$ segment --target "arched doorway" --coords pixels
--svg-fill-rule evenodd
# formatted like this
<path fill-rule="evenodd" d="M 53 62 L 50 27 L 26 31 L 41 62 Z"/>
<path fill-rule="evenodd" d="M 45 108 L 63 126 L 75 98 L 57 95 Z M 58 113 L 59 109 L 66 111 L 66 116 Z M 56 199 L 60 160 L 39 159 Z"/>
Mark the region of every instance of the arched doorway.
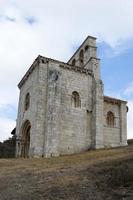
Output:
<path fill-rule="evenodd" d="M 31 125 L 29 121 L 27 119 L 22 126 L 22 130 L 21 145 L 21 157 L 26 158 L 30 157 L 29 156 L 29 152 L 30 142 L 30 133 Z"/>

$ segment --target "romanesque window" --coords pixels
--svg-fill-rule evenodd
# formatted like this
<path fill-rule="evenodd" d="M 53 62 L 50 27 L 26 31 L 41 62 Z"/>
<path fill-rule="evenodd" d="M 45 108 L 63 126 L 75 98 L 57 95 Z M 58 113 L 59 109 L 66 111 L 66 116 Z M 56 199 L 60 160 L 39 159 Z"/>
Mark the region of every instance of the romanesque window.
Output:
<path fill-rule="evenodd" d="M 81 107 L 81 102 L 80 97 L 78 92 L 74 91 L 72 94 L 72 106 L 76 108 L 79 107 Z"/>
<path fill-rule="evenodd" d="M 84 63 L 84 51 L 82 49 L 79 54 L 79 58 L 80 64 L 82 67 Z"/>
<path fill-rule="evenodd" d="M 107 125 L 111 127 L 114 127 L 115 125 L 115 116 L 114 115 L 110 110 L 107 114 L 106 121 Z"/>
<path fill-rule="evenodd" d="M 25 99 L 25 110 L 29 110 L 28 109 L 30 105 L 30 95 L 31 94 L 27 93 Z"/>
<path fill-rule="evenodd" d="M 72 65 L 75 66 L 75 62 L 76 62 L 74 58 L 72 61 Z"/>

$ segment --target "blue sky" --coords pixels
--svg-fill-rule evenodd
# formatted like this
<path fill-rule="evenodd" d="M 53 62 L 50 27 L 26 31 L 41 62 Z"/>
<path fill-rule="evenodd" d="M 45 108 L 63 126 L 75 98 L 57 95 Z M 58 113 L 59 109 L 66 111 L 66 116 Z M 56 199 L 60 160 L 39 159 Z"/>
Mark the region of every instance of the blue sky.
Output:
<path fill-rule="evenodd" d="M 128 101 L 129 110 L 128 117 L 128 138 L 133 138 L 132 126 L 133 120 L 133 56 L 133 1 L 129 0 L 114 0 L 110 1 L 104 0 L 53 0 L 30 0 L 26 1 L 22 0 L 0 0 L 0 64 L 0 93 L 1 91 L 0 100 L 0 140 L 3 140 L 9 137 L 11 130 L 15 127 L 17 115 L 17 110 L 19 91 L 17 87 L 18 83 L 33 61 L 39 54 L 45 56 L 64 61 L 68 60 L 74 52 L 74 51 L 83 41 L 88 35 L 97 36 L 98 56 L 101 60 L 101 73 L 106 95 L 112 96 L 124 99 Z"/>
<path fill-rule="evenodd" d="M 133 47 L 131 47 L 127 49 L 123 52 L 121 52 L 115 55 L 113 52 L 113 50 L 104 43 L 102 43 L 98 45 L 98 54 L 101 59 L 101 68 L 102 78 L 104 82 L 105 86 L 105 93 L 109 94 L 109 93 L 113 92 L 117 94 L 118 96 L 120 95 L 124 98 L 129 98 L 124 94 L 124 90 L 129 86 L 129 83 L 132 83 L 133 79 L 133 56 L 132 58 L 133 52 Z M 131 41 L 132 43 L 133 45 L 133 41 Z"/>

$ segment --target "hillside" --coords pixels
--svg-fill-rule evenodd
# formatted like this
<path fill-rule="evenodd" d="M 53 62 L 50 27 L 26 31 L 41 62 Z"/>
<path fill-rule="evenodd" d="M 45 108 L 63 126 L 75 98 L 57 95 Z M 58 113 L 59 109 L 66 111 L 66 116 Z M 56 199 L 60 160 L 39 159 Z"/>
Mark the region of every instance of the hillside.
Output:
<path fill-rule="evenodd" d="M 124 148 L 119 148 L 115 149 L 105 150 L 92 151 L 76 155 L 57 157 L 59 158 L 43 159 L 0 159 L 0 200 L 67 200 L 112 200 L 117 200 L 121 199 L 126 200 L 133 200 L 133 146 L 131 146 Z"/>

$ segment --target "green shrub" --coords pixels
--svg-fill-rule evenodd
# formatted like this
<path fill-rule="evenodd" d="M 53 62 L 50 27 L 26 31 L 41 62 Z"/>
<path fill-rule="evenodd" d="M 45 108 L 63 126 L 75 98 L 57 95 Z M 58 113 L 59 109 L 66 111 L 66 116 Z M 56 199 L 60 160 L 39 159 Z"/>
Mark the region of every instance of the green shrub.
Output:
<path fill-rule="evenodd" d="M 2 144 L 2 142 L 0 142 L 0 158 L 11 158 L 15 157 L 15 152 L 16 140 L 14 135 L 13 137 L 8 139 L 9 140 L 5 140 Z"/>

